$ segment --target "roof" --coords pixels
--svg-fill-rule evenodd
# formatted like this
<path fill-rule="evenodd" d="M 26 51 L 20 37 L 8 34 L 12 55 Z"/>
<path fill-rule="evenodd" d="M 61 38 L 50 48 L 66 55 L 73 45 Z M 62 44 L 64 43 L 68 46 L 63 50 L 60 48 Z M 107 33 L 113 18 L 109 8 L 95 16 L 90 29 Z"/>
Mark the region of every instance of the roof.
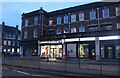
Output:
<path fill-rule="evenodd" d="M 24 17 L 33 16 L 41 13 L 39 12 L 42 11 L 43 11 L 45 15 L 47 15 L 51 16 L 63 14 L 68 13 L 79 11 L 90 9 L 96 8 L 100 7 L 114 4 L 119 3 L 117 2 L 95 2 L 93 3 L 85 4 L 77 6 L 67 8 L 63 9 L 50 12 L 47 12 L 41 8 L 41 9 L 27 13 L 21 14 L 24 15 L 26 16 Z"/>
<path fill-rule="evenodd" d="M 19 34 L 20 34 L 20 30 L 15 27 L 11 26 L 9 26 L 5 25 L 4 27 L 3 25 L 3 32 L 6 33 L 15 34 L 16 32 L 17 29 Z"/>

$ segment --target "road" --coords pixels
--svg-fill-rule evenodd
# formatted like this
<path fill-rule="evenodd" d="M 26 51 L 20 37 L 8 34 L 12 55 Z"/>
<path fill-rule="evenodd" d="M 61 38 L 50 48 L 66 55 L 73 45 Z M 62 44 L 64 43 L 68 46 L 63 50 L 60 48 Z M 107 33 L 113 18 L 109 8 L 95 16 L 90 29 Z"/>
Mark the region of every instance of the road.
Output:
<path fill-rule="evenodd" d="M 5 67 L 1 68 L 2 70 L 2 78 L 59 78 L 61 77 L 56 77 L 54 76 L 41 73 L 37 74 L 39 73 L 34 74 L 36 73 L 26 72 L 25 72 L 21 70 L 10 69 Z"/>

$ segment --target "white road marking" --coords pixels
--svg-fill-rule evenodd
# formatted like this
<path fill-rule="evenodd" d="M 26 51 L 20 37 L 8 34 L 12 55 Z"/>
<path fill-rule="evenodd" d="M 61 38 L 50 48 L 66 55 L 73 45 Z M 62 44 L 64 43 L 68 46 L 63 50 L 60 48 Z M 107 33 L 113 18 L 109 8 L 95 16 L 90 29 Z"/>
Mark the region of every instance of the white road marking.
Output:
<path fill-rule="evenodd" d="M 20 74 L 31 75 L 28 73 L 16 70 L 12 70 L 15 72 L 22 73 Z"/>
<path fill-rule="evenodd" d="M 43 77 L 43 75 L 42 75 L 30 74 L 33 76 L 39 76 Z"/>

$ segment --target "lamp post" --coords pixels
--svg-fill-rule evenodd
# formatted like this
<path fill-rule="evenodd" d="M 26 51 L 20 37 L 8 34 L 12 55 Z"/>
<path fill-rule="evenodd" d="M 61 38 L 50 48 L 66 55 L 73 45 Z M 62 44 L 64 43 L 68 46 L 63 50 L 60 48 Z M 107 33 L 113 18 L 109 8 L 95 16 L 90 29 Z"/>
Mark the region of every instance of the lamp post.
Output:
<path fill-rule="evenodd" d="M 69 34 L 70 32 L 70 13 L 68 13 L 69 17 Z"/>

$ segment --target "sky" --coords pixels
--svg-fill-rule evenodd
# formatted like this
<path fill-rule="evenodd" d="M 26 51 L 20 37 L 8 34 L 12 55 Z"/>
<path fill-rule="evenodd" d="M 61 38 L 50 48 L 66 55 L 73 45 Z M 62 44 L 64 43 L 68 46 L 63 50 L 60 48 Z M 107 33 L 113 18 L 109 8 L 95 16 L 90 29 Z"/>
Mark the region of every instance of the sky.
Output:
<path fill-rule="evenodd" d="M 21 15 L 24 11 L 26 13 L 40 9 L 41 6 L 45 11 L 49 12 L 62 9 L 71 7 L 75 6 L 89 3 L 93 2 L 93 0 L 89 0 L 88 2 L 87 0 L 83 2 L 79 1 L 81 2 L 4 2 L 0 3 L 0 8 L 2 12 L 0 12 L 0 24 L 3 22 L 5 22 L 6 25 L 12 26 L 16 27 L 14 26 L 18 25 L 20 30 L 21 30 Z"/>

